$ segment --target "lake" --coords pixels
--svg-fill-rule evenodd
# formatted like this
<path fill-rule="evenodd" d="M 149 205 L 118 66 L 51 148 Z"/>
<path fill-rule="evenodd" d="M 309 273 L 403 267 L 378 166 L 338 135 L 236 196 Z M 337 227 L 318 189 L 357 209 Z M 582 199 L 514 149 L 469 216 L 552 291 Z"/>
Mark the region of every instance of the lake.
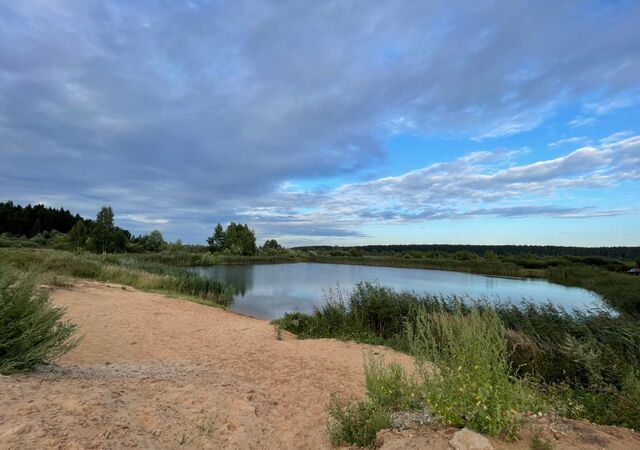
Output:
<path fill-rule="evenodd" d="M 602 306 L 599 296 L 585 289 L 557 285 L 544 280 L 496 277 L 447 271 L 334 264 L 308 263 L 249 265 L 221 265 L 193 268 L 197 273 L 234 285 L 238 292 L 228 309 L 246 315 L 268 320 L 281 317 L 287 312 L 312 312 L 313 308 L 324 304 L 324 294 L 330 289 L 351 290 L 359 281 L 374 281 L 397 290 L 408 290 L 420 293 L 466 296 L 505 302 L 519 302 L 523 299 L 539 303 L 549 302 L 570 309 L 585 309 Z"/>

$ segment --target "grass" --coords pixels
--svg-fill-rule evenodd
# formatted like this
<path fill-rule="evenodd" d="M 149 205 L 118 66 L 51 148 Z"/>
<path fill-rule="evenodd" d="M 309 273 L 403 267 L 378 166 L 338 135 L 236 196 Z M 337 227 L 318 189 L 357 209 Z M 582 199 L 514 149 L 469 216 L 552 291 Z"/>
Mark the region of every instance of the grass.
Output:
<path fill-rule="evenodd" d="M 181 296 L 188 299 L 198 299 L 199 303 L 225 306 L 231 302 L 234 292 L 232 287 L 181 268 L 171 267 L 159 263 L 139 261 L 132 258 L 124 258 L 112 255 L 103 256 L 86 253 L 76 253 L 61 251 L 46 250 L 0 249 L 0 262 L 25 271 L 37 266 L 43 271 L 56 275 L 63 275 L 128 285 L 141 290 L 164 293 Z"/>
<path fill-rule="evenodd" d="M 329 408 L 328 432 L 331 441 L 334 446 L 348 445 L 352 444 L 363 447 L 370 446 L 374 443 L 377 431 L 390 427 L 390 416 L 387 410 L 375 403 L 369 400 L 357 403 L 347 403 L 338 397 L 334 397 L 331 402 Z"/>
<path fill-rule="evenodd" d="M 536 276 L 541 276 L 544 272 L 532 270 L 525 270 L 517 265 L 509 262 L 495 261 L 490 261 L 482 259 L 474 260 L 457 260 L 448 258 L 438 259 L 422 258 L 424 259 L 413 259 L 384 256 L 345 256 L 341 257 L 335 256 L 318 255 L 316 256 L 308 256 L 306 261 L 310 262 L 340 264 L 352 264 L 372 266 L 407 268 L 454 271 L 489 275 L 515 277 Z"/>
<path fill-rule="evenodd" d="M 517 378 L 511 374 L 507 353 L 504 326 L 494 309 L 473 307 L 466 313 L 460 308 L 453 312 L 427 312 L 420 308 L 414 325 L 407 327 L 407 337 L 414 355 L 418 358 L 424 394 L 429 407 L 442 422 L 455 426 L 466 427 L 487 434 L 495 435 L 501 434 L 511 438 L 516 437 L 525 413 L 534 411 L 543 406 L 539 395 L 526 380 Z"/>
<path fill-rule="evenodd" d="M 70 322 L 62 320 L 66 309 L 52 305 L 47 292 L 39 290 L 40 278 L 35 272 L 21 274 L 0 264 L 0 374 L 4 374 L 32 369 L 35 365 L 53 361 L 77 345 L 79 339 L 73 338 L 77 327 Z"/>
<path fill-rule="evenodd" d="M 546 269 L 545 277 L 553 282 L 564 285 L 581 287 L 599 294 L 606 302 L 610 306 L 620 313 L 640 320 L 640 277 L 621 272 L 615 272 L 596 266 L 579 265 L 574 266 L 550 268 Z M 622 270 L 628 268 L 623 266 Z"/>
<path fill-rule="evenodd" d="M 551 441 L 545 438 L 538 434 L 534 434 L 531 445 L 532 450 L 555 450 L 555 445 Z"/>
<path fill-rule="evenodd" d="M 488 366 L 464 360 L 454 367 L 444 366 L 452 384 L 438 386 L 444 399 L 444 392 L 486 379 L 490 386 L 504 379 L 505 366 L 509 377 L 508 387 L 521 379 L 528 385 L 535 381 L 535 389 L 545 393 L 548 403 L 565 415 L 585 418 L 598 423 L 640 428 L 640 415 L 636 412 L 640 399 L 639 391 L 640 357 L 640 321 L 629 315 L 614 315 L 606 311 L 570 312 L 549 304 L 493 305 L 485 303 L 475 304 L 467 299 L 417 295 L 409 292 L 397 292 L 374 283 L 360 283 L 350 294 L 335 290 L 329 293 L 325 305 L 312 314 L 292 313 L 274 322 L 283 329 L 296 334 L 299 338 L 328 337 L 374 344 L 382 344 L 423 358 L 428 348 L 431 356 L 436 346 L 416 346 L 416 331 L 430 327 L 423 340 L 443 335 L 442 324 L 448 320 L 452 329 L 465 330 L 457 315 L 471 316 L 478 313 L 477 324 L 471 318 L 465 339 L 456 338 L 455 345 L 459 352 L 480 357 L 492 348 L 500 354 L 500 363 L 489 366 L 501 368 L 498 375 L 490 371 L 475 374 L 469 368 Z M 463 417 L 477 421 L 467 408 L 475 396 L 481 393 L 476 389 L 470 397 L 461 398 L 457 392 L 452 399 L 459 399 Z M 441 411 L 442 417 L 455 423 L 455 411 L 448 415 Z M 497 336 L 501 337 L 495 347 L 485 345 Z M 440 325 L 425 322 L 425 317 L 439 321 Z M 515 407 L 516 413 L 514 419 L 518 418 L 523 409 Z M 459 379 L 455 377 L 457 367 L 462 367 Z M 511 409 L 501 407 L 505 413 Z M 495 403 L 500 399 L 488 399 Z M 500 327 L 494 320 L 499 319 Z"/>
<path fill-rule="evenodd" d="M 424 401 L 423 394 L 416 379 L 407 375 L 404 369 L 397 363 L 385 364 L 383 356 L 369 353 L 365 357 L 365 380 L 368 395 L 372 402 L 385 409 L 393 411 L 416 410 L 421 409 L 424 405 Z"/>

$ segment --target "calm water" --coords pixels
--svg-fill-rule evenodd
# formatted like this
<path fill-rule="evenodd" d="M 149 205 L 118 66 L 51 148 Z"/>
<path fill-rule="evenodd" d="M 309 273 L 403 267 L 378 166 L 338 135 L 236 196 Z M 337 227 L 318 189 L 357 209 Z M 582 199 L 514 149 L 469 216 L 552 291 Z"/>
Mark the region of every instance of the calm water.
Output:
<path fill-rule="evenodd" d="M 350 290 L 359 281 L 375 281 L 398 290 L 407 290 L 423 293 L 450 295 L 467 295 L 473 298 L 485 297 L 504 302 L 511 301 L 518 302 L 524 299 L 536 302 L 549 302 L 569 309 L 576 308 L 584 309 L 600 305 L 599 296 L 583 289 L 561 286 L 542 280 L 503 278 L 445 271 L 332 264 L 307 263 L 259 265 L 223 265 L 193 268 L 200 274 L 232 284 L 239 290 L 229 310 L 264 319 L 280 318 L 285 312 L 311 312 L 315 306 L 320 306 L 324 303 L 323 296 L 328 289 L 339 287 L 343 290 Z"/>

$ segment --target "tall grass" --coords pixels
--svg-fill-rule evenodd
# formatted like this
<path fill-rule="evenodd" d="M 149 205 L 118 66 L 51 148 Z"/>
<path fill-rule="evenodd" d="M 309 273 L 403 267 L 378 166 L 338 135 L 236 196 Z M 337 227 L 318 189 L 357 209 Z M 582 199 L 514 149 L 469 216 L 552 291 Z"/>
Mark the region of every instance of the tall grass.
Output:
<path fill-rule="evenodd" d="M 548 268 L 545 273 L 545 277 L 556 283 L 572 286 L 578 286 L 595 292 L 602 296 L 609 305 L 621 314 L 630 316 L 640 320 L 640 277 L 630 275 L 626 273 L 618 273 L 598 267 L 583 265 L 559 267 Z"/>
<path fill-rule="evenodd" d="M 329 406 L 329 412 L 328 431 L 331 442 L 335 446 L 354 444 L 362 447 L 369 446 L 375 441 L 376 433 L 382 429 L 389 428 L 390 424 L 390 416 L 387 410 L 386 410 L 379 405 L 369 400 L 353 404 L 344 401 L 338 397 L 334 397 Z"/>
<path fill-rule="evenodd" d="M 408 268 L 454 271 L 489 275 L 513 277 L 530 276 L 535 272 L 525 270 L 513 263 L 507 261 L 469 260 L 459 260 L 447 258 L 443 259 L 430 259 L 426 258 L 418 259 L 413 259 L 384 256 L 345 256 L 341 257 L 322 255 L 308 255 L 306 259 L 310 262 L 341 264 L 352 264 L 374 266 Z"/>
<path fill-rule="evenodd" d="M 515 439 L 524 414 L 541 406 L 538 395 L 525 380 L 514 377 L 511 373 L 507 353 L 504 326 L 494 309 L 473 307 L 466 313 L 460 308 L 452 312 L 428 312 L 423 308 L 419 309 L 414 324 L 407 326 L 407 337 L 412 353 L 418 358 L 425 397 L 430 408 L 443 422 L 456 426 L 466 427 L 488 434 L 503 434 Z"/>
<path fill-rule="evenodd" d="M 104 256 L 85 253 L 80 254 L 62 251 L 40 250 L 13 250 L 0 249 L 0 261 L 22 270 L 28 270 L 37 265 L 41 270 L 57 274 L 128 285 L 142 290 L 155 291 L 161 291 L 190 296 L 202 303 L 211 304 L 226 305 L 231 302 L 235 291 L 231 286 L 199 275 L 188 270 L 151 262 L 142 262 L 132 258 L 124 258 L 113 255 Z"/>
<path fill-rule="evenodd" d="M 276 321 L 280 327 L 301 337 L 329 337 L 375 344 L 382 344 L 420 357 L 425 350 L 419 351 L 415 343 L 415 335 L 407 334 L 404 330 L 420 330 L 429 325 L 431 340 L 441 335 L 435 327 L 424 321 L 424 317 L 437 317 L 441 326 L 446 317 L 455 317 L 460 313 L 468 316 L 476 309 L 479 322 L 486 322 L 494 337 L 500 334 L 501 345 L 495 348 L 502 354 L 510 376 L 538 380 L 540 388 L 556 395 L 559 391 L 558 387 L 566 387 L 564 397 L 568 403 L 581 406 L 572 409 L 576 415 L 601 423 L 640 426 L 640 414 L 625 405 L 637 405 L 640 364 L 640 321 L 626 315 L 613 315 L 606 311 L 592 311 L 587 313 L 569 312 L 551 305 L 536 305 L 532 304 L 510 305 L 475 303 L 463 298 L 447 298 L 394 291 L 374 283 L 361 283 L 349 295 L 338 291 L 330 292 L 326 304 L 312 314 L 292 313 Z M 469 348 L 459 347 L 466 353 L 484 352 L 485 338 L 480 327 L 474 340 L 469 337 Z M 499 319 L 503 332 L 496 331 L 495 316 Z M 465 369 L 475 366 L 466 364 L 460 364 Z M 455 324 L 456 329 L 462 329 L 462 324 Z M 470 330 L 474 330 L 474 323 L 469 323 Z M 482 372 L 483 377 L 492 375 Z"/>
<path fill-rule="evenodd" d="M 47 292 L 38 290 L 39 278 L 35 273 L 31 272 L 21 275 L 5 266 L 0 264 L 0 374 L 32 369 L 36 364 L 53 361 L 77 345 L 78 341 L 73 336 L 77 328 L 72 323 L 62 320 L 66 309 L 54 306 L 50 301 Z"/>

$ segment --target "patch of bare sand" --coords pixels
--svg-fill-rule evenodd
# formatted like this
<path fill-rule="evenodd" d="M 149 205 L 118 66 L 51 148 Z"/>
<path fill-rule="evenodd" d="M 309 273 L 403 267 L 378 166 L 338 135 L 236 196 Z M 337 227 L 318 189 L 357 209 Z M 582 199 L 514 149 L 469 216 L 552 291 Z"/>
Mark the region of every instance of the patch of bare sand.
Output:
<path fill-rule="evenodd" d="M 52 297 L 56 303 L 68 307 L 68 318 L 78 324 L 85 340 L 51 370 L 0 378 L 0 449 L 81 448 L 187 448 L 210 449 L 226 448 L 249 449 L 253 448 L 314 449 L 329 447 L 326 432 L 326 407 L 333 393 L 356 398 L 364 396 L 363 350 L 371 347 L 332 340 L 298 340 L 285 334 L 285 340 L 277 340 L 273 328 L 269 323 L 209 307 L 117 286 L 83 282 L 70 289 L 54 291 Z M 632 431 L 588 425 L 595 444 L 617 443 L 604 448 L 640 449 L 638 437 Z M 386 357 L 409 367 L 412 363 L 408 356 L 385 350 Z M 434 449 L 446 444 L 447 430 L 430 434 Z M 561 437 L 556 448 L 584 448 L 575 441 Z M 401 441 L 394 448 L 411 445 Z M 576 431 L 568 431 L 565 436 L 574 436 Z"/>
<path fill-rule="evenodd" d="M 84 338 L 81 344 L 59 361 L 59 367 L 52 371 L 6 377 L 0 382 L 0 448 L 117 448 L 130 447 L 153 448 L 320 448 L 329 446 L 325 431 L 326 405 L 334 393 L 358 398 L 364 395 L 363 345 L 327 340 L 298 340 L 285 334 L 284 340 L 277 340 L 273 327 L 267 322 L 242 316 L 219 309 L 116 286 L 85 282 L 70 289 L 56 290 L 51 294 L 55 303 L 68 307 L 67 317 L 78 325 Z M 388 352 L 390 357 L 410 366 L 409 357 Z"/>

